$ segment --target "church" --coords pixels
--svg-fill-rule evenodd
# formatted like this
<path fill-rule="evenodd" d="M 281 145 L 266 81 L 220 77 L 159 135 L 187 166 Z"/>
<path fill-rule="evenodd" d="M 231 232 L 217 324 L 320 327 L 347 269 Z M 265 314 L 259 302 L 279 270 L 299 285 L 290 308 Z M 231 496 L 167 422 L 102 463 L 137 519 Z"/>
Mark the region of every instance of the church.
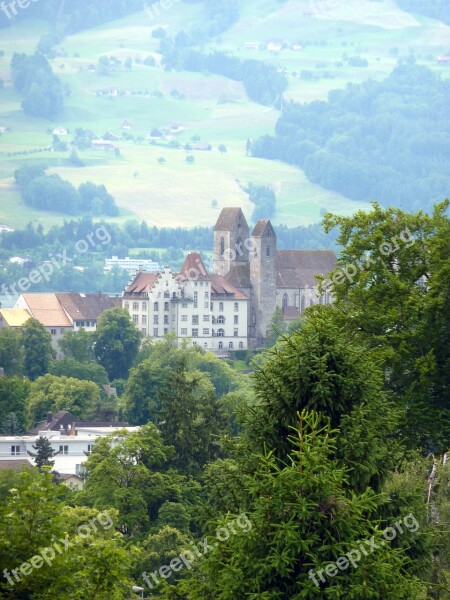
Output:
<path fill-rule="evenodd" d="M 214 228 L 214 242 L 212 267 L 208 272 L 200 255 L 195 252 L 190 253 L 179 273 L 173 273 L 167 266 L 160 273 L 150 273 L 140 270 L 129 282 L 123 294 L 122 305 L 129 311 L 134 323 L 146 336 L 156 339 L 174 331 L 178 340 L 186 340 L 194 345 L 219 354 L 234 350 L 243 350 L 263 345 L 275 307 L 279 306 L 287 322 L 296 320 L 308 306 L 333 302 L 328 292 L 319 297 L 317 290 L 316 275 L 328 275 L 336 266 L 336 255 L 331 251 L 293 250 L 278 250 L 276 234 L 269 220 L 259 220 L 251 232 L 242 210 L 238 208 L 224 208 Z"/>

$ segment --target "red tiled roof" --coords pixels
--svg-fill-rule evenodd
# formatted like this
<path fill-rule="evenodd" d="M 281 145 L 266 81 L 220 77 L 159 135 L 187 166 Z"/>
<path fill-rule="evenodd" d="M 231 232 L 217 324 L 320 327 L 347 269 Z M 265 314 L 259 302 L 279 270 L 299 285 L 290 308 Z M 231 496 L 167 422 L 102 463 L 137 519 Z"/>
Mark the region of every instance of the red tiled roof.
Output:
<path fill-rule="evenodd" d="M 234 298 L 238 300 L 247 300 L 247 297 L 231 284 L 223 277 L 219 275 L 214 274 L 210 276 L 211 282 L 211 290 L 213 294 L 230 294 L 234 295 Z"/>
<path fill-rule="evenodd" d="M 160 275 L 159 273 L 155 273 L 139 272 L 133 281 L 126 289 L 124 294 L 131 293 L 141 293 L 150 291 L 152 289 Z"/>
<path fill-rule="evenodd" d="M 202 259 L 199 253 L 195 252 L 190 252 L 186 258 L 179 275 L 181 275 L 186 279 L 190 279 L 194 280 L 201 279 L 205 279 L 210 278 L 205 267 Z"/>

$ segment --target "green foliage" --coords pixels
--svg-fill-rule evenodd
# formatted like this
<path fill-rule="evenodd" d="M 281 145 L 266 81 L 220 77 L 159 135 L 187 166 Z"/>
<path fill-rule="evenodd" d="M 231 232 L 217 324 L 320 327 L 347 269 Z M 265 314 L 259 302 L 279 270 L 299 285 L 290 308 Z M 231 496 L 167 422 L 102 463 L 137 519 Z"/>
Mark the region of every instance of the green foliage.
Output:
<path fill-rule="evenodd" d="M 24 353 L 22 343 L 22 334 L 20 329 L 14 329 L 9 327 L 5 327 L 0 330 L 0 366 L 4 368 L 5 375 L 9 377 L 23 374 L 24 362 Z"/>
<path fill-rule="evenodd" d="M 72 358 L 66 357 L 59 361 L 52 363 L 50 370 L 50 374 L 60 377 L 73 378 L 87 381 L 91 381 L 102 387 L 103 385 L 108 383 L 108 375 L 103 367 L 94 362 L 79 362 Z"/>
<path fill-rule="evenodd" d="M 251 202 L 255 205 L 252 215 L 252 221 L 256 221 L 260 219 L 268 219 L 274 216 L 276 209 L 276 197 L 272 188 L 268 186 L 256 185 L 250 182 L 245 190 L 248 194 Z"/>
<path fill-rule="evenodd" d="M 450 250 L 450 220 L 447 213 L 448 201 L 436 207 L 432 216 L 420 212 L 409 214 L 397 209 L 383 209 L 375 203 L 371 212 L 359 212 L 351 217 L 325 216 L 325 228 L 340 227 L 339 243 L 343 246 L 338 262 L 338 270 L 342 276 L 336 280 L 337 271 L 332 278 L 339 283 L 327 287 L 333 291 L 342 324 L 350 333 L 357 331 L 362 334 L 383 365 L 387 388 L 404 410 L 402 421 L 402 432 L 406 442 L 412 447 L 419 446 L 427 450 L 446 450 L 450 443 L 448 392 L 450 384 L 450 371 L 448 290 L 450 285 L 450 270 L 448 266 L 448 257 Z M 346 269 L 351 276 L 345 277 L 340 269 Z"/>
<path fill-rule="evenodd" d="M 11 378 L 0 378 L 0 430 L 6 434 L 10 433 L 10 428 L 8 432 L 8 422 L 11 418 L 11 413 L 13 413 L 16 421 L 16 432 L 11 434 L 13 435 L 24 431 L 27 423 L 26 413 L 27 399 L 30 393 L 31 385 L 28 379 L 17 377 Z M 11 423 L 9 423 L 9 428 L 11 427 Z"/>
<path fill-rule="evenodd" d="M 269 348 L 275 345 L 280 336 L 285 333 L 287 328 L 284 320 L 284 316 L 282 311 L 280 307 L 276 306 L 269 325 L 268 333 L 266 341 L 266 347 Z"/>
<path fill-rule="evenodd" d="M 95 361 L 94 346 L 94 334 L 91 332 L 86 332 L 85 328 L 80 328 L 77 332 L 67 331 L 64 335 L 58 342 L 62 352 L 66 358 L 70 358 L 80 363 L 90 363 Z"/>
<path fill-rule="evenodd" d="M 407 557 L 403 549 L 381 543 L 383 538 L 372 515 L 378 501 L 371 490 L 358 495 L 348 492 L 345 471 L 334 456 L 336 443 L 334 437 L 336 433 L 329 425 L 321 426 L 322 417 L 316 414 L 304 412 L 290 435 L 290 451 L 284 461 L 277 460 L 273 452 L 254 456 L 254 469 L 251 476 L 245 477 L 241 489 L 234 488 L 241 501 L 241 513 L 245 512 L 245 526 L 225 542 L 218 543 L 178 585 L 176 590 L 192 599 L 215 598 L 219 599 L 270 598 L 310 599 L 317 598 L 347 598 L 357 600 L 362 598 L 417 599 L 422 598 L 420 582 L 407 573 Z M 311 576 L 356 548 L 362 540 L 375 540 L 378 550 L 361 560 L 355 570 L 350 564 L 346 570 L 337 569 L 334 577 L 328 577 L 317 587 Z M 223 527 L 239 514 L 236 510 L 226 510 L 208 520 L 206 530 L 212 540 L 215 529 Z"/>
<path fill-rule="evenodd" d="M 54 451 L 50 442 L 48 438 L 44 436 L 39 436 L 36 440 L 35 444 L 32 446 L 35 451 L 34 453 L 30 452 L 29 453 L 35 460 L 35 465 L 42 473 L 43 467 L 54 467 L 54 461 L 53 459 L 54 455 L 59 453 Z"/>
<path fill-rule="evenodd" d="M 423 208 L 431 211 L 433 203 L 446 197 L 450 184 L 448 171 L 450 126 L 447 117 L 449 82 L 426 67 L 413 64 L 405 64 L 397 66 L 390 76 L 380 83 L 372 80 L 357 85 L 349 84 L 345 90 L 333 90 L 326 101 L 316 101 L 309 104 L 287 104 L 277 125 L 275 137 L 267 136 L 252 143 L 253 156 L 285 161 L 303 168 L 310 181 L 339 192 L 351 199 L 368 201 L 375 198 L 380 202 L 416 210 Z"/>
<path fill-rule="evenodd" d="M 60 79 L 54 75 L 52 69 L 44 55 L 38 52 L 31 56 L 14 53 L 11 62 L 11 72 L 14 85 L 17 91 L 25 96 L 22 106 L 23 110 L 27 115 L 52 119 L 60 115 L 63 109 L 63 89 Z"/>
<path fill-rule="evenodd" d="M 50 333 L 46 331 L 45 327 L 35 319 L 29 319 L 22 328 L 22 336 L 24 352 L 24 373 L 29 379 L 34 380 L 48 372 L 52 358 L 53 352 L 51 344 L 51 337 Z"/>
<path fill-rule="evenodd" d="M 341 465 L 351 469 L 348 480 L 354 489 L 363 490 L 368 486 L 378 489 L 394 459 L 391 437 L 397 418 L 386 398 L 383 388 L 382 373 L 361 338 L 337 324 L 332 308 L 324 308 L 312 313 L 302 328 L 288 336 L 265 355 L 265 363 L 255 371 L 256 391 L 259 402 L 255 408 L 249 430 L 252 447 L 272 449 L 281 459 L 289 453 L 289 429 L 296 424 L 297 412 L 312 410 L 329 418 L 333 427 L 340 428 L 336 457 L 341 460 Z"/>
<path fill-rule="evenodd" d="M 142 335 L 134 325 L 127 310 L 120 308 L 114 308 L 104 312 L 98 319 L 94 350 L 97 360 L 105 369 L 110 379 L 122 378 L 126 378 L 139 349 Z"/>
<path fill-rule="evenodd" d="M 44 420 L 49 412 L 54 412 L 62 410 L 66 410 L 72 413 L 75 418 L 82 418 L 86 413 L 97 405 L 100 401 L 100 394 L 99 387 L 94 383 L 90 381 L 82 381 L 78 379 L 66 377 L 58 377 L 48 374 L 33 382 L 28 401 L 28 414 L 29 422 L 33 424 L 40 421 Z"/>

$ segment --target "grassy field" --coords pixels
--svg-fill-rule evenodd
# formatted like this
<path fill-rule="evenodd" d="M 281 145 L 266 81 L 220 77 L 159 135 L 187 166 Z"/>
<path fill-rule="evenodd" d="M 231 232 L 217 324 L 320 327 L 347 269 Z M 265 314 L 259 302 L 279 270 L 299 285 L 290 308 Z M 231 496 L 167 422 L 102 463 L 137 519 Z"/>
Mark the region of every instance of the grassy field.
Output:
<path fill-rule="evenodd" d="M 223 206 L 239 205 L 250 215 L 253 207 L 243 189 L 249 182 L 272 185 L 277 194 L 277 211 L 273 222 L 294 225 L 317 223 L 322 209 L 347 214 L 363 206 L 309 182 L 301 170 L 281 163 L 246 157 L 245 146 L 247 139 L 273 133 L 280 112 L 250 102 L 241 84 L 218 76 L 196 73 L 169 73 L 158 66 L 150 67 L 139 64 L 150 54 L 158 61 L 158 41 L 150 35 L 154 28 L 163 26 L 170 35 L 204 21 L 201 5 L 180 2 L 156 18 L 144 12 L 65 38 L 61 45 L 67 55 L 51 61 L 54 70 L 71 91 L 65 102 L 65 113 L 56 123 L 27 117 L 20 110 L 21 97 L 11 88 L 9 65 L 13 52 L 32 52 L 46 28 L 45 23 L 36 21 L 22 23 L 0 31 L 0 49 L 6 53 L 0 60 L 0 77 L 6 84 L 0 91 L 0 126 L 10 127 L 12 131 L 0 137 L 0 220 L 17 227 L 35 219 L 47 226 L 63 220 L 65 216 L 34 211 L 22 204 L 12 178 L 14 169 L 25 161 L 44 161 L 51 166 L 49 173 L 57 173 L 76 184 L 89 180 L 105 184 L 121 208 L 120 221 L 130 218 L 142 219 L 159 226 L 178 226 L 212 225 Z M 393 0 L 372 1 L 366 0 L 290 0 L 281 4 L 276 0 L 248 0 L 241 6 L 241 20 L 208 47 L 271 62 L 287 73 L 289 84 L 286 100 L 304 101 L 325 98 L 330 90 L 372 77 L 379 79 L 387 75 L 395 65 L 398 57 L 413 53 L 424 63 L 435 66 L 435 55 L 446 52 L 450 29 L 434 21 L 405 14 L 397 9 Z M 114 157 L 109 152 L 79 151 L 86 167 L 76 168 L 67 165 L 68 153 L 43 151 L 51 144 L 53 127 L 60 125 L 69 129 L 68 142 L 77 127 L 92 129 L 100 138 L 107 130 L 122 136 L 121 125 L 125 119 L 132 124 L 131 134 L 142 141 L 118 141 L 122 157 Z M 174 121 L 185 123 L 186 130 L 175 138 L 184 145 L 196 135 L 213 146 L 212 152 L 193 152 L 195 164 L 187 164 L 185 151 L 167 146 L 149 145 L 147 138 L 152 128 L 168 127 Z M 121 69 L 110 76 L 101 76 L 87 69 L 104 54 L 124 60 L 130 56 L 133 61 L 132 71 Z M 245 43 L 249 41 L 263 43 L 278 39 L 282 30 L 284 40 L 303 43 L 303 51 L 284 50 L 275 54 L 262 50 L 246 50 Z M 341 63 L 344 54 L 367 58 L 368 68 L 355 68 Z M 97 90 L 118 89 L 120 94 L 114 97 L 96 95 Z M 303 70 L 313 73 L 315 79 L 307 80 L 298 76 Z M 219 143 L 227 145 L 226 155 L 218 151 Z M 212 208 L 212 200 L 217 200 L 219 208 Z"/>

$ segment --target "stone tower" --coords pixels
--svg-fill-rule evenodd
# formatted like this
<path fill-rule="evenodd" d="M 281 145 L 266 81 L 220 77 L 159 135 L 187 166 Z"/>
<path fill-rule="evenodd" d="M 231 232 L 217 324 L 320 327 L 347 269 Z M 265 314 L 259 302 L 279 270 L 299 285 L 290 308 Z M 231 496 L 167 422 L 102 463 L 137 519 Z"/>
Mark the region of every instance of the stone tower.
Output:
<path fill-rule="evenodd" d="M 249 249 L 250 245 L 249 236 L 249 228 L 243 212 L 240 208 L 224 208 L 221 213 L 214 229 L 214 247 L 213 272 L 226 277 L 234 263 L 235 264 L 249 263 Z"/>
<path fill-rule="evenodd" d="M 251 237 L 250 268 L 250 279 L 252 286 L 252 320 L 255 326 L 256 344 L 260 344 L 267 336 L 267 332 L 276 304 L 276 252 L 277 240 L 275 232 L 269 220 L 260 220 L 256 224 Z"/>

